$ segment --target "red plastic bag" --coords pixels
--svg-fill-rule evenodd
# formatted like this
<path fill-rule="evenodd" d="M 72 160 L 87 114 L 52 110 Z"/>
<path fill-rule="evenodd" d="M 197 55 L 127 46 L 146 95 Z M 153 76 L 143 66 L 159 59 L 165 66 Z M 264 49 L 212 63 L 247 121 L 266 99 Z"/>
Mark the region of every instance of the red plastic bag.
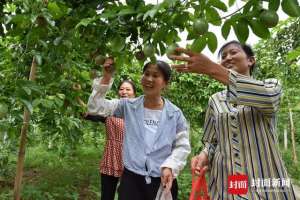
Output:
<path fill-rule="evenodd" d="M 192 187 L 190 195 L 189 200 L 210 200 L 208 193 L 208 189 L 205 177 L 205 173 L 204 172 L 202 176 L 197 176 L 193 171 L 192 174 Z"/>

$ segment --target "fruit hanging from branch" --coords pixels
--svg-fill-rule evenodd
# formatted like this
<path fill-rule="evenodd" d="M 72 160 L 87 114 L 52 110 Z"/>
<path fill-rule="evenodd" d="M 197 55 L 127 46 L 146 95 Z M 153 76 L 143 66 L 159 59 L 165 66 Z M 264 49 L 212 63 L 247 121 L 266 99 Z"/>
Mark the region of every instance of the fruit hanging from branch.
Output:
<path fill-rule="evenodd" d="M 95 60 L 95 64 L 99 66 L 104 64 L 105 60 L 105 57 L 103 55 L 99 55 L 97 56 L 96 56 Z"/>
<path fill-rule="evenodd" d="M 278 24 L 279 18 L 276 12 L 271 10 L 266 10 L 262 11 L 262 12 L 259 17 L 260 17 L 261 22 L 267 26 L 269 28 L 274 27 Z"/>
<path fill-rule="evenodd" d="M 203 18 L 199 18 L 201 19 L 197 19 L 194 23 L 193 26 L 194 32 L 200 35 L 201 35 L 205 34 L 208 30 L 209 26 L 208 22 Z"/>
<path fill-rule="evenodd" d="M 142 61 L 143 59 L 144 61 L 146 57 L 143 51 L 139 51 L 135 53 L 135 55 L 136 59 Z"/>
<path fill-rule="evenodd" d="M 154 46 L 150 44 L 146 44 L 144 47 L 143 51 L 145 56 L 148 57 L 150 57 L 154 55 L 155 51 L 154 47 L 152 47 Z"/>
<path fill-rule="evenodd" d="M 179 55 L 179 52 L 176 51 L 176 48 L 179 46 L 176 44 L 172 44 L 169 46 L 168 47 L 166 50 L 166 53 L 168 57 L 172 55 Z"/>

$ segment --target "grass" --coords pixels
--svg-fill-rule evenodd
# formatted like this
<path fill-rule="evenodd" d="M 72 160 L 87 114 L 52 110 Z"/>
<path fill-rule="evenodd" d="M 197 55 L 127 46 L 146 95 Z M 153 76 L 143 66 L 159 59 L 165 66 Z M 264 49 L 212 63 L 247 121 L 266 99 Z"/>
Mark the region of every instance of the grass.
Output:
<path fill-rule="evenodd" d="M 53 150 L 49 151 L 45 146 L 40 145 L 36 147 L 31 147 L 27 150 L 23 180 L 22 200 L 89 200 L 100 199 L 100 187 L 99 164 L 99 160 L 101 156 L 101 146 L 99 149 L 93 145 L 88 146 L 88 145 L 79 146 L 77 149 L 70 152 L 64 157 L 60 157 L 58 152 Z M 188 198 L 191 186 L 191 175 L 188 162 L 178 179 L 179 187 L 179 199 L 186 199 Z M 300 185 L 300 165 L 292 163 L 291 151 L 282 151 L 283 159 L 290 175 L 290 176 L 296 184 Z M 11 173 L 7 180 L 0 180 L 0 199 L 3 200 L 13 199 L 12 193 L 15 167 L 14 163 L 10 169 Z M 299 147 L 297 150 L 298 156 L 300 151 Z"/>
<path fill-rule="evenodd" d="M 45 147 L 40 146 L 29 148 L 26 157 L 23 181 L 22 200 L 28 200 L 37 199 L 42 200 L 47 199 L 64 200 L 83 199 L 87 200 L 92 199 L 100 199 L 100 180 L 98 163 L 100 158 L 100 151 L 93 146 L 89 147 L 85 146 L 79 148 L 73 152 L 71 156 L 60 158 L 57 152 L 53 151 L 47 151 Z M 0 188 L 0 199 L 12 199 L 12 188 L 13 184 L 8 184 L 8 186 Z M 12 180 L 6 182 L 13 183 L 13 177 Z"/>

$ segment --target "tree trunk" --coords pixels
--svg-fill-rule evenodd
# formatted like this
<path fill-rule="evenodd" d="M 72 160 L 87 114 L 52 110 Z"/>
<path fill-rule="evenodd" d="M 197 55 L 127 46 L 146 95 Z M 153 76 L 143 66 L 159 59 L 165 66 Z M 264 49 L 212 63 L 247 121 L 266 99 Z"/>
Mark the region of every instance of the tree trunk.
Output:
<path fill-rule="evenodd" d="M 291 131 L 292 146 L 293 150 L 293 160 L 295 164 L 297 161 L 296 147 L 295 142 L 295 129 L 293 119 L 293 114 L 291 108 L 289 108 L 290 123 Z"/>
<path fill-rule="evenodd" d="M 284 128 L 284 149 L 287 150 L 288 146 L 288 139 L 287 134 L 287 130 L 288 129 Z"/>
<path fill-rule="evenodd" d="M 18 157 L 16 173 L 15 181 L 14 186 L 14 200 L 20 200 L 21 196 L 20 194 L 21 192 L 21 186 L 23 174 L 23 170 L 25 155 L 25 150 L 27 133 L 29 125 L 30 117 L 30 113 L 26 107 L 24 109 L 23 120 L 23 124 L 21 129 L 20 144 Z M 30 73 L 29 80 L 35 80 L 36 74 L 36 62 L 35 58 L 33 58 Z"/>

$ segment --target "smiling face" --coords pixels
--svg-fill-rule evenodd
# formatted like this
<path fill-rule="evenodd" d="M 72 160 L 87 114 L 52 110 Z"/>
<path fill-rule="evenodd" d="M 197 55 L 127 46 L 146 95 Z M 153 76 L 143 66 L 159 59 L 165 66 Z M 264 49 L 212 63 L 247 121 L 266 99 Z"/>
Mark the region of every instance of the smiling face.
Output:
<path fill-rule="evenodd" d="M 119 97 L 122 98 L 133 98 L 135 97 L 135 93 L 133 87 L 130 83 L 126 82 L 123 82 L 119 88 L 118 93 Z"/>
<path fill-rule="evenodd" d="M 248 56 L 240 45 L 234 43 L 226 46 L 223 50 L 221 54 L 221 65 L 227 68 L 227 69 L 231 69 L 241 74 L 245 75 L 250 76 L 250 71 L 251 67 L 255 64 L 255 60 L 254 57 L 250 57 Z"/>
<path fill-rule="evenodd" d="M 167 82 L 164 78 L 163 74 L 155 64 L 149 64 L 145 70 L 144 71 L 141 81 L 142 87 L 143 85 L 143 90 L 145 95 L 154 96 L 159 96 L 164 88 L 166 87 L 167 83 Z"/>

